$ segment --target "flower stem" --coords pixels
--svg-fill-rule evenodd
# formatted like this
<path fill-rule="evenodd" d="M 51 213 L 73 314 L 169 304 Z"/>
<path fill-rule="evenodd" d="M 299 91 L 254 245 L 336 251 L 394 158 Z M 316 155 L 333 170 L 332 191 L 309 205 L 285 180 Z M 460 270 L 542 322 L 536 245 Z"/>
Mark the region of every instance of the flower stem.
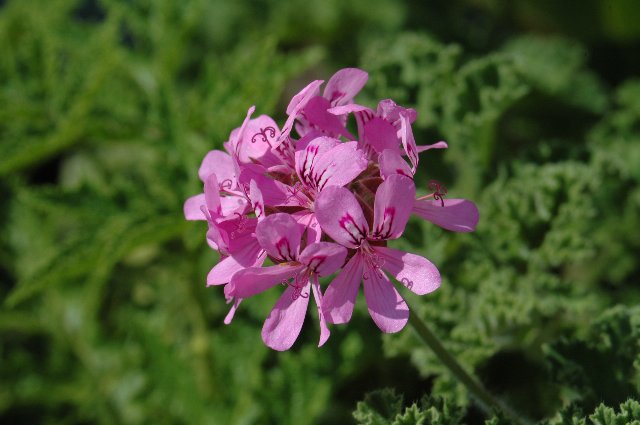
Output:
<path fill-rule="evenodd" d="M 465 385 L 470 394 L 475 398 L 478 404 L 487 415 L 491 414 L 493 410 L 501 411 L 516 423 L 524 425 L 531 422 L 516 413 L 509 407 L 489 393 L 478 380 L 465 371 L 461 365 L 456 359 L 443 345 L 437 337 L 417 314 L 415 309 L 410 308 L 411 311 L 409 321 L 420 338 L 425 344 L 429 346 L 438 357 L 460 382 Z"/>

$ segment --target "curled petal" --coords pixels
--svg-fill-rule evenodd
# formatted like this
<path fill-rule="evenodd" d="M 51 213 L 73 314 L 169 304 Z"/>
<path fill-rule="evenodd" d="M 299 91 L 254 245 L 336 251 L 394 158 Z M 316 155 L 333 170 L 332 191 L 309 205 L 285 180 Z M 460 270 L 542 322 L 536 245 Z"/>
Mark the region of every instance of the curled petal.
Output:
<path fill-rule="evenodd" d="M 323 304 L 323 298 L 317 276 L 313 275 L 311 281 L 312 289 L 317 308 L 319 318 L 320 330 L 320 337 L 318 347 L 321 347 L 328 339 L 330 335 L 330 331 L 327 325 L 322 308 Z"/>
<path fill-rule="evenodd" d="M 367 113 L 373 114 L 373 111 L 369 108 L 365 106 L 356 104 L 347 104 L 349 105 L 336 106 L 327 110 L 331 114 L 340 116 L 349 114 L 350 113 L 369 112 Z"/>
<path fill-rule="evenodd" d="M 317 242 L 309 245 L 300 253 L 299 261 L 315 273 L 321 276 L 326 276 L 331 274 L 338 270 L 343 265 L 346 258 L 347 252 L 346 248 L 337 244 L 329 242 Z"/>
<path fill-rule="evenodd" d="M 461 199 L 445 199 L 441 200 L 426 199 L 422 200 L 415 200 L 412 212 L 424 219 L 429 221 L 445 229 L 456 232 L 470 232 L 474 231 L 479 220 L 479 212 L 475 204 L 469 200 Z"/>
<path fill-rule="evenodd" d="M 399 174 L 395 174 L 388 177 L 377 189 L 374 206 L 374 221 L 372 234 L 372 238 L 382 240 L 399 238 L 403 233 L 411 212 L 415 196 L 415 186 L 412 179 Z"/>
<path fill-rule="evenodd" d="M 309 84 L 293 97 L 288 106 L 286 111 L 288 116 L 287 120 L 282 128 L 280 136 L 277 139 L 273 147 L 277 148 L 288 139 L 294 123 L 300 113 L 306 106 L 309 101 L 314 97 L 318 95 L 320 85 L 324 82 L 321 80 L 316 80 Z"/>
<path fill-rule="evenodd" d="M 305 318 L 309 300 L 309 284 L 307 280 L 305 287 L 301 288 L 290 286 L 286 289 L 277 302 L 264 323 L 262 330 L 262 337 L 265 344 L 274 350 L 283 351 L 288 350 L 295 342 L 301 330 Z M 302 291 L 308 291 L 305 293 L 299 294 Z"/>
<path fill-rule="evenodd" d="M 439 142 L 429 145 L 427 145 L 417 146 L 417 152 L 419 153 L 430 150 L 431 149 L 444 149 L 448 148 L 448 144 L 444 141 L 439 141 Z"/>
<path fill-rule="evenodd" d="M 352 315 L 359 287 L 363 274 L 363 262 L 361 258 L 361 254 L 356 253 L 347 263 L 339 274 L 329 285 L 324 295 L 323 302 L 323 312 L 326 319 L 329 323 L 339 324 L 348 322 Z"/>
<path fill-rule="evenodd" d="M 183 208 L 184 215 L 187 220 L 206 220 L 207 218 L 203 212 L 201 208 L 204 205 L 206 205 L 205 195 L 202 193 L 188 198 L 185 202 Z"/>
<path fill-rule="evenodd" d="M 401 127 L 400 132 L 402 144 L 406 153 L 408 156 L 412 164 L 412 172 L 415 173 L 419 161 L 417 148 L 411 127 L 410 114 L 402 112 L 400 117 Z"/>
<path fill-rule="evenodd" d="M 380 174 L 383 179 L 385 179 L 391 175 L 398 174 L 413 178 L 413 173 L 410 167 L 397 151 L 386 149 L 378 156 Z"/>
<path fill-rule="evenodd" d="M 227 325 L 230 324 L 242 300 L 243 299 L 237 298 L 233 300 L 233 304 L 231 308 L 226 316 L 223 323 Z"/>
<path fill-rule="evenodd" d="M 428 260 L 421 256 L 402 251 L 384 247 L 373 247 L 374 251 L 380 259 L 381 267 L 393 276 L 397 280 L 417 295 L 424 295 L 434 291 L 440 287 L 441 281 L 441 277 L 437 268 Z"/>
<path fill-rule="evenodd" d="M 323 94 L 323 97 L 329 100 L 332 106 L 343 105 L 351 102 L 354 97 L 359 93 L 366 83 L 368 79 L 368 74 L 363 70 L 356 68 L 345 68 L 336 72 L 328 81 Z"/>
<path fill-rule="evenodd" d="M 228 284 L 225 288 L 225 296 L 230 297 L 247 298 L 262 292 L 270 288 L 295 277 L 297 273 L 303 270 L 304 266 L 300 265 L 292 265 L 286 263 L 268 267 L 252 267 L 241 270 L 235 273 Z"/>
<path fill-rule="evenodd" d="M 367 236 L 369 227 L 362 210 L 354 195 L 346 188 L 335 186 L 330 186 L 323 190 L 316 200 L 315 205 L 316 217 L 321 227 L 322 231 L 326 233 L 335 241 L 348 248 L 357 248 Z"/>
<path fill-rule="evenodd" d="M 296 261 L 298 257 L 301 239 L 304 229 L 291 215 L 284 213 L 276 213 L 268 216 L 259 222 L 256 228 L 256 236 L 259 243 L 268 253 L 272 257 L 282 261 Z"/>
<path fill-rule="evenodd" d="M 400 331 L 407 323 L 409 316 L 409 310 L 406 303 L 392 284 L 383 272 L 376 268 L 367 266 L 365 270 L 365 276 L 363 279 L 364 292 L 368 310 L 372 318 L 378 327 L 385 333 L 394 333 Z"/>

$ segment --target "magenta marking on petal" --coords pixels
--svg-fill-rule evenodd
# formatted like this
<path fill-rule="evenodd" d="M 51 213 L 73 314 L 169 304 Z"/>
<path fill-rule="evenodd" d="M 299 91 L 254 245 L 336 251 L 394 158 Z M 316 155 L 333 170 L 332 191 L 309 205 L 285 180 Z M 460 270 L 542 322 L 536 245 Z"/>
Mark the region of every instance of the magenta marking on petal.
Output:
<path fill-rule="evenodd" d="M 345 213 L 345 215 L 341 218 L 339 222 L 339 226 L 341 227 L 348 233 L 352 240 L 352 243 L 357 246 L 366 238 L 366 230 L 359 229 L 354 219 L 349 213 Z"/>
<path fill-rule="evenodd" d="M 396 211 L 394 207 L 386 207 L 384 211 L 382 221 L 376 229 L 372 236 L 376 239 L 387 239 L 391 237 L 393 227 L 393 223 L 395 216 Z"/>
<path fill-rule="evenodd" d="M 317 269 L 323 264 L 327 257 L 324 255 L 317 255 L 308 260 L 308 268 L 315 273 L 317 273 Z"/>
<path fill-rule="evenodd" d="M 281 259 L 292 261 L 294 260 L 289 243 L 288 239 L 287 239 L 283 237 L 275 244 L 276 249 Z"/>

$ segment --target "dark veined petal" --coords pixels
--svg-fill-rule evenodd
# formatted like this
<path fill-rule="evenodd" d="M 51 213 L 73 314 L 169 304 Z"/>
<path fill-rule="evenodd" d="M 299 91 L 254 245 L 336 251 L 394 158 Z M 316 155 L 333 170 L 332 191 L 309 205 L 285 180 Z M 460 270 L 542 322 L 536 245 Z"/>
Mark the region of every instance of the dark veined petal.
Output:
<path fill-rule="evenodd" d="M 315 273 L 321 276 L 326 276 L 331 274 L 338 270 L 344 264 L 347 253 L 347 249 L 340 245 L 329 242 L 317 242 L 309 245 L 300 253 L 299 261 Z"/>
<path fill-rule="evenodd" d="M 335 186 L 330 186 L 323 190 L 316 200 L 315 205 L 316 217 L 320 225 L 323 232 L 328 234 L 333 240 L 348 248 L 357 248 L 367 236 L 369 227 L 362 210 L 354 195 L 346 188 Z"/>
<path fill-rule="evenodd" d="M 261 246 L 267 251 L 270 256 L 281 261 L 297 261 L 302 235 L 304 231 L 304 227 L 298 223 L 291 215 L 284 213 L 276 213 L 266 217 L 257 224 L 256 231 L 256 237 Z"/>

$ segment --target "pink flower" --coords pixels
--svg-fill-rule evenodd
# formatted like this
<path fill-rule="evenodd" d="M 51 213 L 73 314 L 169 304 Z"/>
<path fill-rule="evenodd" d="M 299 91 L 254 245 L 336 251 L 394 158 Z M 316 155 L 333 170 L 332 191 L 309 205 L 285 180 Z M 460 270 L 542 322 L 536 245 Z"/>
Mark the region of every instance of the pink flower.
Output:
<path fill-rule="evenodd" d="M 330 337 L 327 323 L 344 323 L 350 320 L 361 280 L 370 316 L 383 332 L 397 332 L 405 326 L 409 313 L 407 305 L 389 279 L 387 273 L 418 295 L 425 295 L 440 286 L 440 273 L 430 261 L 420 256 L 386 247 L 387 241 L 401 237 L 411 213 L 451 231 L 466 232 L 474 230 L 478 220 L 478 210 L 472 202 L 462 199 L 445 199 L 447 189 L 438 182 L 429 181 L 430 194 L 417 198 L 413 178 L 417 169 L 419 152 L 448 146 L 443 142 L 417 147 L 411 126 L 416 118 L 415 110 L 399 106 L 390 100 L 380 101 L 375 111 L 352 102 L 367 80 L 367 72 L 349 67 L 333 75 L 321 94 L 322 80 L 313 81 L 292 98 L 286 110 L 288 117 L 282 128 L 267 114 L 252 118 L 255 107 L 249 108 L 242 124 L 231 132 L 224 151 L 211 150 L 202 161 L 198 174 L 204 186 L 203 193 L 188 198 L 183 206 L 186 220 L 203 220 L 207 222 L 206 240 L 211 248 L 220 252 L 220 260 L 207 275 L 207 285 L 223 285 L 227 301 L 234 304 L 224 321 L 229 324 L 242 300 L 282 283 L 287 287 L 265 322 L 262 333 L 264 343 L 277 350 L 285 350 L 291 347 L 300 333 L 308 306 L 309 297 L 313 294 L 320 317 L 320 346 Z M 323 298 L 318 278 L 338 271 L 338 275 L 328 287 Z M 349 113 L 354 114 L 358 128 L 357 138 L 348 131 L 346 124 Z M 268 256 L 274 266 L 261 267 Z"/>
<path fill-rule="evenodd" d="M 318 242 L 307 245 L 300 253 L 302 236 L 305 228 L 299 224 L 288 214 L 277 213 L 269 216 L 259 223 L 256 229 L 256 235 L 261 245 L 268 253 L 276 265 L 268 267 L 250 267 L 235 273 L 229 285 L 225 286 L 225 295 L 234 297 L 245 298 L 258 294 L 283 282 L 287 287 L 264 323 L 262 337 L 267 346 L 280 351 L 289 349 L 298 337 L 306 315 L 310 292 L 312 292 L 318 309 L 321 330 L 319 346 L 323 345 L 329 337 L 330 332 L 325 322 L 322 308 L 323 298 L 317 277 L 330 275 L 343 265 L 347 252 L 345 248 L 337 244 L 328 242 Z"/>
<path fill-rule="evenodd" d="M 322 192 L 316 201 L 316 214 L 323 231 L 340 244 L 357 251 L 326 290 L 324 313 L 330 323 L 347 323 L 351 317 L 360 282 L 364 281 L 364 291 L 369 313 L 380 329 L 385 332 L 396 332 L 402 329 L 408 321 L 409 311 L 405 302 L 382 270 L 390 274 L 414 293 L 424 295 L 437 289 L 440 284 L 440 275 L 436 267 L 428 260 L 418 255 L 380 246 L 380 242 L 401 237 L 409 217 L 416 191 L 412 179 L 399 175 L 391 175 L 378 188 L 375 196 L 373 224 L 371 230 L 357 198 L 349 190 L 339 187 L 331 187 Z"/>

